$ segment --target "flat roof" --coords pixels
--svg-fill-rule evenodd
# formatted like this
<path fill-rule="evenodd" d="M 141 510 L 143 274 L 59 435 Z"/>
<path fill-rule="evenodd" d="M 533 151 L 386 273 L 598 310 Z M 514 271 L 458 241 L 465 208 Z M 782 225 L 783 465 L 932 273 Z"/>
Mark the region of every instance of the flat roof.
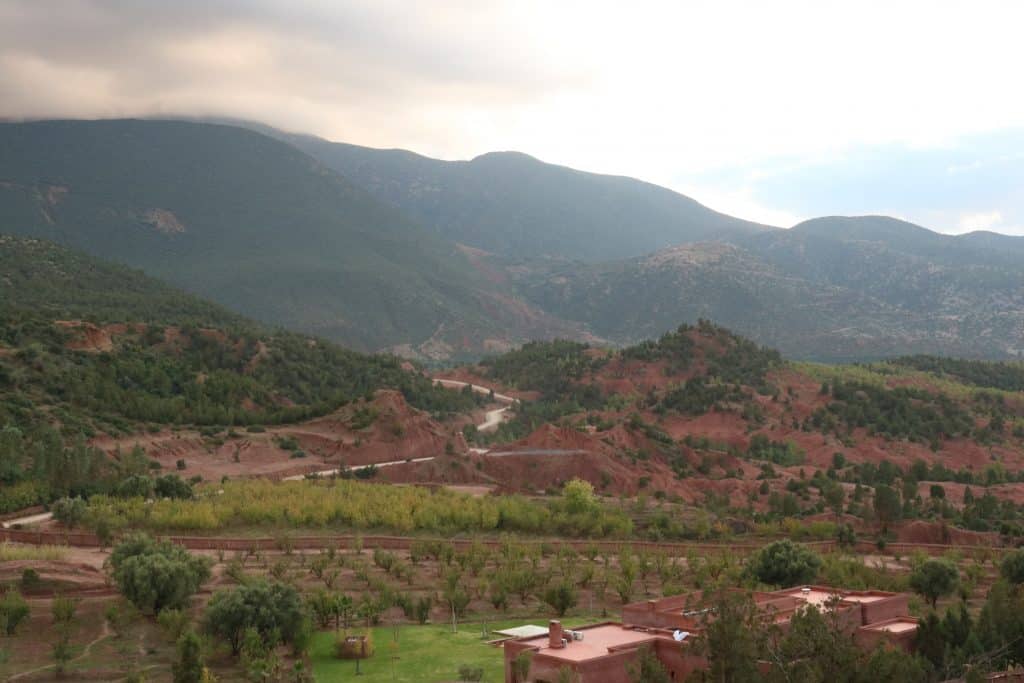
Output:
<path fill-rule="evenodd" d="M 806 603 L 819 607 L 825 606 L 829 602 L 843 597 L 840 591 L 815 587 L 799 587 L 778 591 L 778 594 L 800 599 Z"/>
<path fill-rule="evenodd" d="M 533 638 L 541 636 L 547 636 L 549 631 L 548 628 L 531 624 L 494 631 L 497 634 L 514 638 Z"/>
<path fill-rule="evenodd" d="M 528 639 L 521 642 L 540 647 L 537 653 L 569 661 L 583 661 L 607 655 L 610 648 L 641 643 L 659 637 L 653 632 L 630 629 L 618 624 L 601 624 L 577 629 L 565 629 L 565 637 L 569 644 L 563 648 L 549 648 L 547 636 Z M 569 634 L 571 630 L 583 632 L 584 637 L 583 641 L 574 641 Z"/>
<path fill-rule="evenodd" d="M 883 595 L 864 595 L 853 593 L 855 594 L 842 595 L 843 600 L 847 602 L 862 603 L 872 603 L 878 601 L 887 599 L 897 594 Z"/>
<path fill-rule="evenodd" d="M 874 623 L 861 627 L 862 629 L 872 631 L 894 633 L 902 633 L 918 629 L 918 621 L 912 618 L 904 618 L 898 617 L 896 618 Z"/>

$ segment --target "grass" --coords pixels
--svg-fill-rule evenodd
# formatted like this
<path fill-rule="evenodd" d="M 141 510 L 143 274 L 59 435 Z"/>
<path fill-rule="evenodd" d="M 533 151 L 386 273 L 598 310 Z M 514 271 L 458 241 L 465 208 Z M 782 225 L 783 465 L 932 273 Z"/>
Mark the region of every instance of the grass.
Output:
<path fill-rule="evenodd" d="M 502 649 L 487 644 L 482 635 L 481 622 L 459 624 L 457 633 L 452 634 L 450 625 L 432 624 L 423 626 L 403 625 L 398 627 L 398 640 L 395 642 L 395 629 L 387 625 L 371 629 L 376 654 L 360 663 L 362 683 L 433 683 L 458 680 L 458 668 L 462 665 L 483 668 L 484 674 L 483 683 L 497 683 L 504 680 L 504 659 Z M 334 658 L 335 632 L 328 631 L 316 634 L 311 650 L 313 672 L 317 683 L 350 680 L 355 671 L 355 661 Z M 492 633 L 488 639 L 494 639 L 493 630 L 529 624 L 544 625 L 549 617 L 534 617 L 512 621 L 488 622 L 487 627 Z"/>
<path fill-rule="evenodd" d="M 15 544 L 5 541 L 0 544 L 0 562 L 29 560 L 40 561 L 64 561 L 67 556 L 68 550 L 65 546 L 47 545 L 35 546 Z"/>

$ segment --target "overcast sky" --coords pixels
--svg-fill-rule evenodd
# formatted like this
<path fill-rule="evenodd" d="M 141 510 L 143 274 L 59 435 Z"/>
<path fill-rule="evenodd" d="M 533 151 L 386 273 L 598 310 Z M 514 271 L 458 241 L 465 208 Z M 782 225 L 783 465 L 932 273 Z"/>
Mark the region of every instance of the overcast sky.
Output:
<path fill-rule="evenodd" d="M 981 228 L 1024 235 L 1024 90 L 1021 86 L 1023 1 L 716 1 L 419 0 L 0 0 L 0 117 L 99 117 L 163 114 L 223 115 L 249 118 L 360 145 L 405 148 L 446 159 L 469 158 L 490 150 L 514 150 L 585 170 L 631 175 L 677 189 L 721 211 L 785 227 L 816 214 L 888 213 L 949 233 Z"/>

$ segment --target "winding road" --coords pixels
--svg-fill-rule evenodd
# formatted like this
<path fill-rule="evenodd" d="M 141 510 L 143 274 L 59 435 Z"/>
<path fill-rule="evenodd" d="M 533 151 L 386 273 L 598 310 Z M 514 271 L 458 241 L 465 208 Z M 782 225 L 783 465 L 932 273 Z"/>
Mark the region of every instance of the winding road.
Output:
<path fill-rule="evenodd" d="M 503 407 L 487 411 L 483 422 L 477 425 L 478 432 L 490 432 L 496 430 L 500 424 L 510 418 L 509 411 L 520 401 L 514 397 L 494 392 L 490 388 L 457 380 L 445 379 L 436 379 L 435 383 L 446 388 L 459 389 L 469 386 L 473 392 L 491 396 L 495 402 L 503 404 Z M 583 452 L 546 449 L 513 451 L 493 451 L 488 449 L 470 448 L 470 452 L 491 457 L 500 457 L 512 455 L 570 455 Z M 40 513 L 29 516 L 2 522 L 3 529 L 40 523 L 50 520 L 53 513 Z M 376 463 L 347 468 L 353 471 L 371 468 L 389 467 L 409 463 L 419 463 L 434 460 L 436 456 L 421 457 Z M 315 476 L 330 477 L 340 472 L 339 467 L 310 473 Z M 305 479 L 309 474 L 283 477 L 283 481 L 296 481 Z"/>
<path fill-rule="evenodd" d="M 510 417 L 507 411 L 519 402 L 517 398 L 494 392 L 493 400 L 506 406 L 486 412 L 484 421 L 477 425 L 477 430 L 481 432 L 495 431 L 499 425 Z M 423 457 L 375 463 L 347 468 L 352 471 L 393 466 L 409 463 L 427 462 L 433 460 L 437 456 L 425 456 Z M 436 379 L 435 383 L 445 388 L 458 389 L 469 386 L 474 393 L 492 395 L 492 389 L 457 380 L 443 379 Z M 312 476 L 330 477 L 340 472 L 339 467 L 312 473 Z M 309 474 L 284 477 L 283 481 L 296 481 L 305 479 Z M 486 455 L 490 454 L 490 450 L 474 448 L 469 450 L 477 454 Z M 507 452 L 501 452 L 494 455 L 508 455 L 513 453 Z"/>

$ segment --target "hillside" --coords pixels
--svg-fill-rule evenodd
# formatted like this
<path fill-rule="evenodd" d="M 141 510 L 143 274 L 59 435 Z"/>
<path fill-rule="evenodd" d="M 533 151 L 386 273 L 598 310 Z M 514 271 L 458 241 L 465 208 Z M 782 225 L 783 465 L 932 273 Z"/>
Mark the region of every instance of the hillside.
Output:
<path fill-rule="evenodd" d="M 693 322 L 702 317 L 717 320 L 765 344 L 775 346 L 789 357 L 827 361 L 867 360 L 917 353 L 986 358 L 1015 358 L 1024 352 L 1024 263 L 1005 248 L 990 247 L 976 235 L 950 237 L 884 217 L 817 219 L 787 230 L 759 234 L 736 240 L 735 245 L 705 243 L 666 249 L 649 256 L 603 264 L 521 262 L 504 265 L 524 297 L 549 312 L 586 324 L 595 334 L 620 343 L 631 343 L 669 329 L 680 320 Z M 1019 238 L 1004 238 L 1011 246 Z"/>
<path fill-rule="evenodd" d="M 389 413 L 401 412 L 409 433 L 443 443 L 445 438 L 435 422 L 475 410 L 481 401 L 471 394 L 442 389 L 394 356 L 367 356 L 309 336 L 264 327 L 130 269 L 39 240 L 0 235 L 0 293 L 0 481 L 8 486 L 0 496 L 0 512 L 61 495 L 101 490 L 126 467 L 147 469 L 147 460 L 121 460 L 117 445 L 128 451 L 141 442 L 165 445 L 164 452 L 211 459 L 232 427 L 250 426 L 250 444 L 261 444 L 280 464 L 301 449 L 294 433 L 269 429 L 334 414 L 335 431 L 365 428 Z M 390 390 L 387 409 L 375 403 L 379 391 Z M 231 473 L 257 473 L 255 459 Z M 115 460 L 109 461 L 98 449 L 105 446 Z M 390 430 L 396 418 L 380 422 Z M 153 448 L 150 457 L 159 457 L 161 448 Z"/>
<path fill-rule="evenodd" d="M 136 267 L 250 317 L 333 339 L 366 351 L 398 346 L 411 356 L 450 357 L 555 334 L 574 334 L 573 328 L 525 306 L 477 275 L 460 250 L 428 233 L 290 145 L 241 128 L 188 122 L 112 120 L 108 121 L 56 121 L 0 125 L 0 229 L 6 232 L 49 239 Z"/>
<path fill-rule="evenodd" d="M 597 175 L 549 165 L 519 153 L 491 153 L 466 162 L 439 161 L 400 150 L 376 150 L 309 137 L 278 134 L 442 236 L 489 253 L 473 262 L 491 280 L 510 283 L 526 300 L 553 316 L 580 324 L 597 336 L 624 345 L 657 335 L 683 321 L 712 318 L 792 357 L 829 361 L 869 360 L 919 352 L 986 358 L 1012 358 L 1024 353 L 1024 264 L 1024 238 L 981 233 L 950 236 L 886 216 L 826 217 L 806 221 L 788 230 L 770 229 L 715 213 L 685 197 L 632 179 Z"/>
<path fill-rule="evenodd" d="M 867 366 L 832 366 L 786 362 L 778 354 L 705 321 L 620 351 L 602 350 L 571 342 L 537 342 L 458 373 L 502 390 L 532 391 L 533 396 L 496 435 L 467 435 L 503 456 L 481 459 L 478 471 L 526 490 L 547 490 L 576 476 L 587 480 L 606 496 L 643 494 L 696 506 L 723 519 L 776 520 L 793 516 L 813 517 L 831 510 L 858 518 L 867 528 L 881 519 L 936 519 L 977 530 L 1024 531 L 1021 503 L 1024 497 L 1024 397 L 1020 364 L 996 364 L 921 356 Z M 696 533 L 677 521 L 666 520 L 665 534 Z M 895 495 L 898 509 L 885 509 L 870 497 Z"/>
<path fill-rule="evenodd" d="M 485 154 L 468 161 L 441 161 L 401 150 L 379 150 L 304 136 L 282 136 L 374 195 L 377 199 L 399 209 L 436 234 L 451 241 L 506 256 L 570 258 L 593 262 L 640 255 L 677 244 L 706 240 L 728 240 L 738 236 L 767 231 L 769 227 L 721 214 L 671 190 L 631 178 L 590 173 L 546 163 L 522 153 L 498 152 Z"/>

